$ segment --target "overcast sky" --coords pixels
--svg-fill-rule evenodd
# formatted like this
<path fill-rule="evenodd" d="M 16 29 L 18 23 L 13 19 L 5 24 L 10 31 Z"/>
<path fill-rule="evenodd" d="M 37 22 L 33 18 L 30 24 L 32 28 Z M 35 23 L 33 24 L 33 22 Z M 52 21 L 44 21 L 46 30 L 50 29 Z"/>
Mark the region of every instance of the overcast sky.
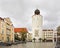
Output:
<path fill-rule="evenodd" d="M 14 25 L 14 27 L 26 27 L 30 30 L 31 30 L 31 26 L 32 20 L 31 19 L 33 14 L 34 16 L 34 10 L 37 8 L 40 10 L 41 14 L 43 17 L 43 28 L 52 28 L 50 29 L 54 28 L 53 29 L 60 25 L 60 0 L 0 0 L 0 17 L 10 17 Z"/>

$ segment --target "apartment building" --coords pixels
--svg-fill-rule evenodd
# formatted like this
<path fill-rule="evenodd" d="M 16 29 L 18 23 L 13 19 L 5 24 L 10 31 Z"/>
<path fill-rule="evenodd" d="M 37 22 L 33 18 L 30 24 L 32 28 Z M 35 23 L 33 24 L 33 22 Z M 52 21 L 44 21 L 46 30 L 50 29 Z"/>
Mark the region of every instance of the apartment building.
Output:
<path fill-rule="evenodd" d="M 20 41 L 21 38 L 21 40 L 26 39 L 27 39 L 27 35 L 28 31 L 27 28 L 14 28 L 15 35 L 17 35 Z M 16 40 L 16 39 L 15 38 L 15 40 Z"/>
<path fill-rule="evenodd" d="M 11 18 L 6 17 L 8 18 L 1 18 L 0 16 L 0 41 L 3 42 L 14 42 L 14 27 L 10 19 Z"/>
<path fill-rule="evenodd" d="M 57 33 L 57 31 L 52 29 L 43 29 L 43 33 L 44 39 L 46 39 L 48 41 L 54 41 L 52 42 L 56 41 Z"/>

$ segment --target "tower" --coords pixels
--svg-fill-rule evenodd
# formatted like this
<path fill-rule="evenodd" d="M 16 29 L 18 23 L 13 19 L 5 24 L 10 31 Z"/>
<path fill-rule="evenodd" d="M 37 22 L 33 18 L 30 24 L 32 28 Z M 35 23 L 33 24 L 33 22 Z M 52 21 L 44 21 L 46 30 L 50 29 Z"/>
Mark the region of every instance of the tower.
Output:
<path fill-rule="evenodd" d="M 43 39 L 41 38 L 43 38 L 42 27 L 43 22 L 43 18 L 40 14 L 40 12 L 37 8 L 34 12 L 34 15 L 32 17 L 32 35 L 33 33 L 32 37 L 33 35 L 32 39 L 35 38 L 37 42 L 38 40 L 39 42 L 39 38 Z"/>

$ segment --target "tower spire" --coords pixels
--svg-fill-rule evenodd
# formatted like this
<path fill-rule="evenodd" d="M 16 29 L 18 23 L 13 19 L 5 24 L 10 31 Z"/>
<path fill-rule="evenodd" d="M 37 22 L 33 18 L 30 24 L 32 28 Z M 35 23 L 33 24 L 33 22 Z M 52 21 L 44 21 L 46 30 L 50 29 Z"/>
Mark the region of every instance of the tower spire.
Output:
<path fill-rule="evenodd" d="M 40 13 L 39 9 L 36 9 L 34 13 L 36 14 L 34 15 L 39 15 Z"/>

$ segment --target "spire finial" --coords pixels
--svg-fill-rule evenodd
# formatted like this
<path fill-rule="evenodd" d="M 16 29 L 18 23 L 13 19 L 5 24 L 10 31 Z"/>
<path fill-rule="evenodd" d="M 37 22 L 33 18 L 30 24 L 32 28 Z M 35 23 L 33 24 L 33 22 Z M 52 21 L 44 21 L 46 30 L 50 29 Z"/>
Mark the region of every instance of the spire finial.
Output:
<path fill-rule="evenodd" d="M 34 13 L 37 15 L 41 14 L 40 13 L 39 9 L 36 9 Z"/>

